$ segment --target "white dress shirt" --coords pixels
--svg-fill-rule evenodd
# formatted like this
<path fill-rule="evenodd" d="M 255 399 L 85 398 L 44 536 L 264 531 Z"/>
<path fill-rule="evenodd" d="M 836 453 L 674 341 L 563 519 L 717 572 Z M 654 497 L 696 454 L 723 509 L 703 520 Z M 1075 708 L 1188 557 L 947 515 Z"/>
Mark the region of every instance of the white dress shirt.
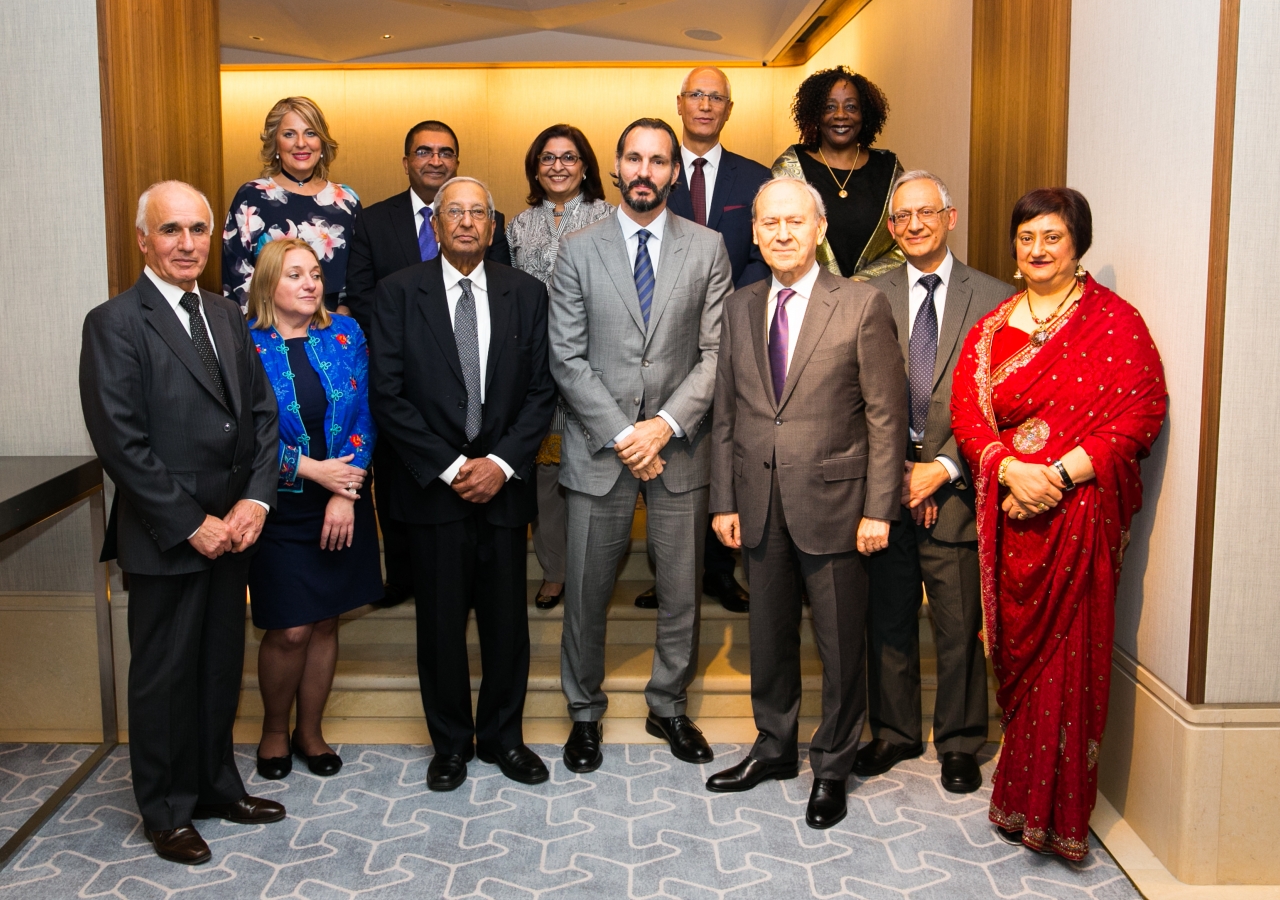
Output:
<path fill-rule="evenodd" d="M 632 273 L 634 272 L 639 245 L 638 233 L 642 228 L 650 233 L 646 245 L 655 277 L 655 287 L 661 249 L 661 244 L 668 213 L 665 207 L 653 222 L 646 226 L 642 226 L 629 217 L 620 205 L 616 214 L 620 223 Z M 666 410 L 659 410 L 657 416 L 663 418 L 672 429 L 675 436 L 681 438 L 685 436 L 684 430 Z M 634 430 L 634 425 L 629 425 L 605 446 L 612 447 L 625 438 Z"/>
<path fill-rule="evenodd" d="M 919 282 L 926 273 L 916 268 L 909 259 L 906 266 L 909 289 L 908 342 L 914 328 L 917 315 L 928 294 L 927 288 Z M 954 258 L 949 249 L 947 255 L 934 273 L 941 278 L 941 282 L 935 290 L 933 299 L 939 334 L 943 320 L 948 289 L 954 265 Z M 954 482 L 960 478 L 961 473 L 958 465 L 947 456 L 941 455 L 934 458 L 947 470 L 950 480 Z M 923 440 L 923 435 L 909 429 L 912 442 L 919 442 Z"/>
<path fill-rule="evenodd" d="M 706 162 L 703 168 L 705 187 L 705 222 L 710 219 L 715 183 L 723 151 L 722 145 L 718 143 L 702 157 Z M 693 152 L 682 145 L 680 149 L 686 181 L 690 186 L 695 171 L 694 160 L 699 158 Z"/>
<path fill-rule="evenodd" d="M 446 299 L 451 326 L 455 324 L 457 305 L 462 296 L 461 280 L 468 277 L 471 282 L 471 291 L 475 304 L 479 355 L 481 403 L 485 402 L 485 380 L 491 335 L 491 321 L 485 266 L 483 260 L 469 275 L 463 276 L 441 253 L 440 258 L 442 266 Z M 447 484 L 452 484 L 461 466 L 467 462 L 468 457 L 461 455 L 438 477 Z M 500 457 L 490 454 L 486 457 L 496 463 L 509 480 L 515 471 Z"/>
<path fill-rule="evenodd" d="M 411 204 L 415 218 L 415 226 L 417 233 L 420 233 L 423 222 L 429 218 L 425 213 L 430 209 L 429 205 L 420 198 L 412 188 L 409 191 L 410 194 Z"/>
<path fill-rule="evenodd" d="M 815 260 L 810 270 L 790 287 L 796 292 L 787 302 L 785 308 L 788 326 L 788 344 L 786 354 L 786 360 L 788 371 L 795 349 L 805 315 L 819 272 L 819 266 Z M 770 287 L 766 311 L 765 335 L 767 341 L 777 304 L 777 294 L 786 287 L 774 276 Z"/>

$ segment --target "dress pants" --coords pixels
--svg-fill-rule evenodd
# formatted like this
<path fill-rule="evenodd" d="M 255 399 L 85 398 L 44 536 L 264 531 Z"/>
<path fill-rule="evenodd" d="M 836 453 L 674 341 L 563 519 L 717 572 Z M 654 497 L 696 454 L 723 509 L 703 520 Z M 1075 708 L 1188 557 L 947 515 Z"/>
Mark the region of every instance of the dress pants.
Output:
<path fill-rule="evenodd" d="M 935 540 L 924 526 L 916 525 L 906 507 L 891 528 L 888 549 L 871 557 L 868 566 L 872 599 L 868 630 L 869 717 L 874 737 L 899 745 L 922 741 L 921 690 L 918 614 L 923 600 L 922 586 L 927 590 L 937 646 L 937 691 L 933 722 L 933 737 L 939 753 L 953 751 L 976 753 L 986 740 L 988 709 L 986 662 L 980 640 L 981 606 L 977 542 L 949 543 Z"/>
<path fill-rule="evenodd" d="M 801 581 L 808 592 L 815 638 L 823 668 L 821 723 L 812 738 L 809 755 L 814 778 L 845 779 L 851 770 L 866 712 L 865 629 L 867 613 L 867 577 L 864 557 L 856 552 L 816 555 L 803 552 L 792 541 L 775 469 L 773 474 L 770 504 L 762 539 L 756 547 L 744 549 L 744 560 L 752 594 L 749 616 L 751 696 L 758 736 L 749 757 L 770 763 L 789 764 L 798 760 L 798 719 L 802 692 L 800 662 Z M 859 523 L 854 519 L 847 526 L 854 531 Z"/>
<path fill-rule="evenodd" d="M 537 464 L 536 472 L 538 516 L 532 527 L 535 554 L 543 571 L 543 579 L 548 582 L 563 584 L 565 577 L 566 516 L 565 489 L 559 484 L 559 464 Z"/>
<path fill-rule="evenodd" d="M 407 525 L 416 603 L 417 658 L 422 703 L 435 753 L 464 755 L 474 739 L 480 747 L 499 753 L 523 743 L 522 718 L 528 679 L 530 649 L 526 597 L 526 528 L 500 527 L 485 521 L 485 506 L 479 504 L 467 518 L 439 525 Z M 474 606 L 481 653 L 482 677 L 474 723 L 466 639 L 468 613 Z"/>
<path fill-rule="evenodd" d="M 625 469 L 609 493 L 599 497 L 567 490 L 567 556 L 561 662 L 562 683 L 572 721 L 598 721 L 609 704 L 602 687 L 605 670 L 606 617 L 620 562 L 628 546 L 638 490 L 646 499 L 649 547 L 656 564 L 656 588 L 662 604 L 657 612 L 657 630 L 653 666 L 645 693 L 649 709 L 661 718 L 686 714 L 687 690 L 696 670 L 700 619 L 700 573 L 710 488 L 706 486 L 678 494 L 667 490 L 660 477 L 643 483 Z"/>
<path fill-rule="evenodd" d="M 128 630 L 131 654 L 128 678 L 130 760 L 135 795 L 145 828 L 155 831 L 190 825 L 196 805 L 231 803 L 247 795 L 234 758 L 232 731 L 239 699 L 244 657 L 246 585 L 249 555 L 225 554 L 203 572 L 168 576 L 129 574 Z"/>
<path fill-rule="evenodd" d="M 379 462 L 394 453 L 389 441 L 381 441 L 375 444 L 374 464 L 369 471 L 366 486 L 373 494 L 382 541 L 383 559 L 385 570 L 385 583 L 409 589 L 413 582 L 407 525 L 403 522 L 392 519 L 388 512 L 390 505 L 385 494 L 386 488 L 376 482 L 374 477 L 377 469 L 390 470 L 393 465 L 401 465 L 398 460 Z"/>

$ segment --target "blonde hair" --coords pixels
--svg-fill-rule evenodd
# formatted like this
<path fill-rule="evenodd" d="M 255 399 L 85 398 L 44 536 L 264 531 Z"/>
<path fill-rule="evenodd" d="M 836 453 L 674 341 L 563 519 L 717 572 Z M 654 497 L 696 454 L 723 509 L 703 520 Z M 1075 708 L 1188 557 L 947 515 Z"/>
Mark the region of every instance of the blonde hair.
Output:
<path fill-rule="evenodd" d="M 315 258 L 318 267 L 319 260 L 315 252 L 306 241 L 294 237 L 267 242 L 262 248 L 257 258 L 250 288 L 246 319 L 254 323 L 252 327 L 263 330 L 275 327 L 275 310 L 273 297 L 283 273 L 285 257 L 290 250 L 305 250 Z M 310 322 L 310 326 L 321 329 L 328 327 L 333 321 L 323 301 L 323 273 L 321 269 L 321 288 L 320 303 Z"/>
<path fill-rule="evenodd" d="M 321 156 L 314 173 L 322 180 L 328 180 L 329 168 L 336 158 L 339 146 L 330 133 L 324 115 L 316 103 L 307 97 L 286 97 L 275 104 L 267 115 L 261 135 L 262 147 L 259 156 L 264 165 L 261 175 L 269 177 L 280 174 L 281 166 L 276 141 L 280 125 L 284 117 L 291 112 L 296 113 L 319 136 L 321 143 Z"/>

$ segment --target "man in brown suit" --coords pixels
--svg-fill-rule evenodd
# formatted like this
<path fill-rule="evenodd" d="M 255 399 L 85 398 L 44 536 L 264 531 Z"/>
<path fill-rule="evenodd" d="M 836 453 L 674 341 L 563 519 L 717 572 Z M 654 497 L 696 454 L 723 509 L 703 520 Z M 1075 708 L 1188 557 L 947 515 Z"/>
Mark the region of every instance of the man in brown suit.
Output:
<path fill-rule="evenodd" d="M 709 791 L 746 791 L 764 780 L 794 778 L 798 773 L 798 718 L 801 695 L 799 644 L 802 581 L 808 593 L 823 673 L 823 718 L 811 741 L 810 758 L 814 779 L 805 821 L 813 828 L 829 828 L 846 816 L 846 781 L 854 760 L 866 710 L 865 635 L 868 578 L 864 556 L 887 548 L 890 523 L 898 514 L 907 426 L 904 366 L 892 314 L 884 294 L 872 287 L 832 276 L 816 263 L 816 250 L 826 231 L 822 197 L 805 182 L 780 177 L 762 185 L 753 205 L 753 232 L 773 277 L 732 294 L 725 302 L 714 407 L 710 508 L 717 537 L 729 547 L 741 547 L 753 598 L 750 613 L 752 707 L 759 735 L 746 760 L 707 781 Z"/>

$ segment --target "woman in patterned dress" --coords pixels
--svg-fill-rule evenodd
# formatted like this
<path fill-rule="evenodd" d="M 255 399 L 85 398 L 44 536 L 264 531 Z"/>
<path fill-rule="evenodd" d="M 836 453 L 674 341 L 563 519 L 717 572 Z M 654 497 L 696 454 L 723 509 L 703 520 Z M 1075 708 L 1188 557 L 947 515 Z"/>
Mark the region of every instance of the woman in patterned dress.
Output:
<path fill-rule="evenodd" d="M 526 154 L 525 169 L 529 187 L 527 202 L 531 207 L 513 218 L 506 230 L 514 267 L 550 284 L 561 237 L 609 216 L 617 208 L 603 199 L 603 186 L 596 157 L 584 134 L 574 126 L 559 123 L 544 130 L 534 140 Z M 565 420 L 564 408 L 557 404 L 550 431 L 537 454 L 538 517 L 533 524 L 534 549 L 544 574 L 534 605 L 541 609 L 552 609 L 558 604 L 563 590 L 565 563 L 565 499 L 559 483 L 560 442 Z"/>
<path fill-rule="evenodd" d="M 1056 188 L 1031 191 L 1017 202 L 1009 231 L 1021 281 L 1027 286 L 981 320 L 968 335 L 954 378 L 953 431 L 974 475 L 983 615 L 983 638 L 998 680 L 1004 740 L 993 784 L 990 816 L 1003 840 L 1077 861 L 1088 852 L 1088 823 L 1097 795 L 1096 765 L 1107 714 L 1116 589 L 1131 522 L 1143 503 L 1139 461 L 1148 455 L 1165 417 L 1167 393 L 1159 354 L 1137 309 L 1091 278 L 1078 263 L 1091 244 L 1091 214 L 1086 199 L 1077 190 Z"/>
<path fill-rule="evenodd" d="M 345 285 L 350 240 L 361 209 L 359 197 L 349 186 L 328 180 L 328 173 L 338 151 L 320 107 L 306 97 L 287 97 L 276 103 L 267 115 L 261 135 L 262 177 L 241 186 L 232 201 L 224 227 L 222 261 L 223 292 L 246 309 L 258 252 L 269 241 L 294 237 L 307 241 L 320 260 L 326 286 L 325 305 L 331 311 L 346 312 L 339 302 Z"/>

